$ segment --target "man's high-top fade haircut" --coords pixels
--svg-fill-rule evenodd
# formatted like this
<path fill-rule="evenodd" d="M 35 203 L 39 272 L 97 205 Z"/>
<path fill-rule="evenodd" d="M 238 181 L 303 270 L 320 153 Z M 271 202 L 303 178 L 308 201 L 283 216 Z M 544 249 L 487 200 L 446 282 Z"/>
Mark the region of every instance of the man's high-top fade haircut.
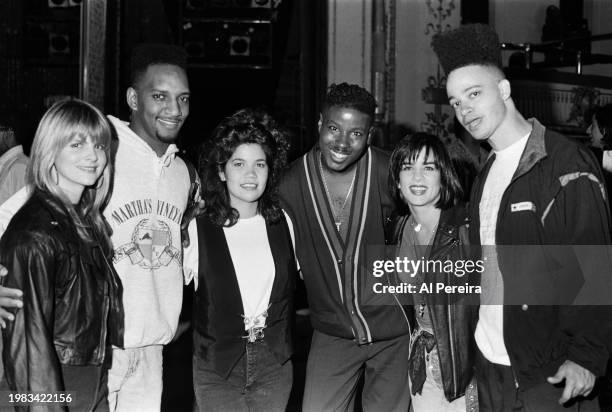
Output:
<path fill-rule="evenodd" d="M 467 24 L 456 29 L 436 34 L 432 40 L 432 46 L 444 71 L 448 75 L 455 69 L 470 65 L 480 65 L 494 67 L 502 73 L 501 48 L 497 33 L 490 26 L 483 24 Z"/>
<path fill-rule="evenodd" d="M 323 103 L 323 111 L 327 110 L 330 107 L 335 106 L 353 109 L 357 110 L 373 118 L 377 104 L 373 96 L 365 89 L 357 85 L 345 83 L 338 84 L 333 84 L 329 87 Z"/>
<path fill-rule="evenodd" d="M 132 52 L 130 69 L 131 67 L 130 86 L 134 87 L 140 80 L 149 66 L 157 64 L 163 64 L 174 65 L 180 67 L 186 71 L 187 61 L 187 56 L 185 50 L 179 46 L 164 44 L 152 44 L 142 44 L 135 46 Z"/>

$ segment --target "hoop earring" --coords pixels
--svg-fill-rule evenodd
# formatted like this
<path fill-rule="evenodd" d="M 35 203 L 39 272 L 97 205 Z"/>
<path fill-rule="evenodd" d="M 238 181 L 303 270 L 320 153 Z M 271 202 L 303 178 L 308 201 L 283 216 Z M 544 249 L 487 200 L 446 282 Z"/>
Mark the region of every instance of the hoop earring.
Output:
<path fill-rule="evenodd" d="M 59 183 L 59 175 L 56 168 L 55 164 L 53 164 L 50 170 L 52 180 L 53 180 L 55 185 L 58 185 Z M 54 173 L 55 171 L 55 175 Z"/>
<path fill-rule="evenodd" d="M 96 190 L 100 189 L 103 185 L 104 181 L 104 175 L 102 174 L 99 178 L 97 183 L 95 187 Z"/>

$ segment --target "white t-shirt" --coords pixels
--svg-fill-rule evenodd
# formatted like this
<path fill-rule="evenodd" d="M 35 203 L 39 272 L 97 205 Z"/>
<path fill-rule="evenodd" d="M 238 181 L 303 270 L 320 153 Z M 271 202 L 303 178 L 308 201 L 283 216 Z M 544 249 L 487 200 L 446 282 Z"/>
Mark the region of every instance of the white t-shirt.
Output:
<path fill-rule="evenodd" d="M 499 269 L 496 250 L 492 247 L 495 243 L 496 224 L 502 196 L 509 185 L 518 165 L 528 139 L 528 134 L 508 147 L 500 151 L 495 151 L 495 158 L 487 176 L 479 206 L 480 226 L 480 237 L 483 248 L 483 257 L 485 268 L 481 282 L 482 290 L 478 321 L 475 333 L 475 340 L 484 357 L 493 363 L 510 366 L 510 361 L 504 341 L 503 332 L 503 280 Z"/>
<path fill-rule="evenodd" d="M 241 219 L 233 226 L 223 228 L 237 278 L 245 316 L 245 331 L 252 326 L 265 326 L 265 317 L 261 315 L 268 309 L 275 273 L 275 268 L 264 219 L 260 214 L 251 218 Z M 187 283 L 193 279 L 197 290 L 197 270 L 199 263 L 197 228 L 194 220 L 189 226 L 190 245 L 185 249 L 184 258 L 184 264 L 185 278 Z M 293 224 L 286 212 L 285 215 L 293 245 L 295 244 Z"/>
<path fill-rule="evenodd" d="M 235 225 L 223 228 L 236 275 L 244 310 L 245 331 L 253 326 L 264 326 L 270 297 L 275 276 L 275 266 L 268 239 L 265 220 L 260 214 L 246 219 L 239 219 Z"/>

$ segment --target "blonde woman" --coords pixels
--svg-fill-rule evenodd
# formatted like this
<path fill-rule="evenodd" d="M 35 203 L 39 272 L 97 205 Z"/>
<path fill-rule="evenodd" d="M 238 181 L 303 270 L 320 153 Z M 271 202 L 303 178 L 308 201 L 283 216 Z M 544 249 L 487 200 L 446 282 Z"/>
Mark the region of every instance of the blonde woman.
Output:
<path fill-rule="evenodd" d="M 0 263 L 10 271 L 3 284 L 23 290 L 23 308 L 14 313 L 15 320 L 9 324 L 4 334 L 3 356 L 7 381 L 11 391 L 48 393 L 54 395 L 46 406 L 58 406 L 63 403 L 70 410 L 108 410 L 106 378 L 111 345 L 122 346 L 123 326 L 122 290 L 120 282 L 110 263 L 109 230 L 100 211 L 108 196 L 112 173 L 110 161 L 111 126 L 103 114 L 93 106 L 80 100 L 67 100 L 55 104 L 44 115 L 35 134 L 26 178 L 31 188 L 31 197 L 13 218 L 0 242 Z"/>

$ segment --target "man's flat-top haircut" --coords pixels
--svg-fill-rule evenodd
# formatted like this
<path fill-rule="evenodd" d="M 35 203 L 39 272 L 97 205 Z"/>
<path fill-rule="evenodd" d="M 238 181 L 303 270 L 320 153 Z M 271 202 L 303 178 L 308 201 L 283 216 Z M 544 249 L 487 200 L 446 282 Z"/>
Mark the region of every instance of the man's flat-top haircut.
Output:
<path fill-rule="evenodd" d="M 456 29 L 436 34 L 432 40 L 432 46 L 444 71 L 448 76 L 453 70 L 470 65 L 480 65 L 495 68 L 504 76 L 502 68 L 501 47 L 497 33 L 490 26 L 483 24 L 467 24 Z"/>
<path fill-rule="evenodd" d="M 175 65 L 186 71 L 187 63 L 187 55 L 184 49 L 178 46 L 165 44 L 140 44 L 133 49 L 131 60 L 131 70 L 130 85 L 134 87 L 139 82 L 149 66 L 159 64 Z"/>
<path fill-rule="evenodd" d="M 357 110 L 373 118 L 377 104 L 375 98 L 365 89 L 357 85 L 345 83 L 338 84 L 333 84 L 329 87 L 323 103 L 323 111 L 327 110 L 330 107 L 336 106 L 353 109 Z"/>

